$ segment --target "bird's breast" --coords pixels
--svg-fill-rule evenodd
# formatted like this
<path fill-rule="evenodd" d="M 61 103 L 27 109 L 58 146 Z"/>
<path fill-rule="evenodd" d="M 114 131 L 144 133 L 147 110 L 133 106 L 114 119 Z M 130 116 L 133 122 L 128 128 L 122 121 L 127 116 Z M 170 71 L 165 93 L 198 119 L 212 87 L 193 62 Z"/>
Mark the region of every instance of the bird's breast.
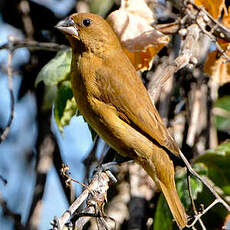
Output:
<path fill-rule="evenodd" d="M 101 64 L 101 60 L 95 57 L 88 55 L 83 56 L 79 55 L 72 58 L 71 80 L 72 86 L 75 99 L 79 110 L 89 124 L 94 127 L 98 123 L 99 117 L 94 105 L 93 98 L 100 98 L 101 92 L 98 85 L 96 78 L 96 74 L 97 68 L 99 68 Z"/>

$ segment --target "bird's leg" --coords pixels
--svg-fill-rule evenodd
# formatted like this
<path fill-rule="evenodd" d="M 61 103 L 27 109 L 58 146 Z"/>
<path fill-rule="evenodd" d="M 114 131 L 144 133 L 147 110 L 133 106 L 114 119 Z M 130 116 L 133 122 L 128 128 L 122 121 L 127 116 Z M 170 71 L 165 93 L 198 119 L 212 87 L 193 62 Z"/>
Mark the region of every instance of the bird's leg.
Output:
<path fill-rule="evenodd" d="M 98 172 L 99 171 L 106 171 L 111 180 L 115 183 L 117 182 L 116 178 L 115 177 L 112 173 L 111 170 L 115 170 L 124 163 L 129 162 L 134 162 L 128 157 L 121 157 L 121 156 L 116 154 L 116 152 L 112 149 L 110 148 L 104 158 L 102 159 L 102 163 L 101 163 L 95 168 L 94 173 Z M 109 156 L 107 155 L 112 155 L 113 157 L 113 159 Z M 114 161 L 109 161 L 108 163 L 108 160 L 113 160 Z M 110 154 L 111 153 L 113 154 Z"/>

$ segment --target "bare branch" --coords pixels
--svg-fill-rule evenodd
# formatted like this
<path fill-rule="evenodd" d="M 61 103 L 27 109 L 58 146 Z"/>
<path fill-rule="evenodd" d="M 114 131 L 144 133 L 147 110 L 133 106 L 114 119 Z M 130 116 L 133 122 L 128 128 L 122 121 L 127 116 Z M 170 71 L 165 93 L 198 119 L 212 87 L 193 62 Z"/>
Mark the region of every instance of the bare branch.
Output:
<path fill-rule="evenodd" d="M 100 204 L 100 202 L 104 203 L 106 201 L 107 193 L 109 186 L 108 184 L 110 180 L 108 172 L 98 171 L 93 177 L 88 187 L 88 189 L 85 189 L 81 194 L 68 209 L 64 213 L 60 218 L 56 218 L 54 219 L 54 223 L 53 230 L 59 230 L 63 229 L 64 226 L 69 220 L 81 205 L 82 203 L 88 199 L 87 203 L 91 205 L 86 206 L 89 208 L 90 206 L 94 206 L 96 200 L 96 204 L 98 205 L 98 201 Z M 76 222 L 76 225 L 77 226 L 81 229 L 81 227 L 77 225 L 78 224 L 81 222 L 81 225 L 84 225 L 91 217 L 87 216 L 87 217 L 84 216 L 79 218 L 78 222 Z M 87 212 L 92 213 L 95 211 L 95 207 L 91 207 Z M 86 218 L 85 220 L 81 220 L 81 218 Z"/>
<path fill-rule="evenodd" d="M 22 15 L 22 20 L 26 34 L 29 39 L 33 39 L 34 31 L 34 29 L 32 21 L 30 15 L 30 6 L 29 2 L 25 0 L 21 0 L 18 5 L 18 7 Z"/>
<path fill-rule="evenodd" d="M 38 160 L 36 169 L 37 173 L 33 197 L 31 206 L 28 219 L 27 220 L 26 227 L 29 229 L 33 230 L 37 230 L 39 226 L 41 210 L 42 210 L 43 200 L 42 200 L 45 188 L 47 175 L 51 166 L 52 166 L 52 158 L 55 147 L 51 134 L 46 134 L 48 135 L 44 136 L 40 144 L 39 142 L 38 153 Z"/>
<path fill-rule="evenodd" d="M 8 82 L 8 87 L 10 95 L 10 104 L 11 102 L 10 110 L 10 114 L 7 125 L 6 126 L 3 131 L 3 132 L 0 137 L 0 143 L 5 140 L 10 130 L 11 125 L 14 117 L 14 109 L 15 103 L 13 89 L 13 82 L 12 67 L 12 63 L 13 53 L 14 49 L 11 42 L 11 37 L 9 37 L 9 47 L 8 62 L 7 66 Z"/>
<path fill-rule="evenodd" d="M 189 0 L 184 0 L 183 3 L 185 8 L 190 8 L 190 10 L 192 5 L 194 11 L 192 15 L 195 17 L 198 15 L 204 18 L 205 26 L 206 28 L 207 26 L 212 29 L 212 31 L 213 35 L 224 40 L 228 42 L 230 42 L 230 29 L 226 27 L 218 21 L 211 16 L 204 8 L 196 5 L 193 1 Z"/>
<path fill-rule="evenodd" d="M 22 225 L 21 220 L 21 215 L 16 213 L 9 209 L 9 208 L 6 201 L 3 199 L 1 195 L 0 196 L 0 205 L 2 208 L 3 213 L 4 215 L 9 217 L 12 218 L 12 219 L 14 223 L 14 228 L 18 230 L 25 230 L 25 227 Z"/>
<path fill-rule="evenodd" d="M 181 158 L 185 164 L 189 172 L 201 181 L 210 191 L 216 198 L 218 201 L 218 203 L 221 203 L 230 213 L 230 207 L 228 203 L 223 199 L 220 196 L 215 190 L 212 185 L 208 182 L 206 178 L 202 177 L 196 172 L 194 170 L 191 166 L 187 159 L 186 158 L 180 150 L 179 154 Z"/>
<path fill-rule="evenodd" d="M 193 85 L 191 92 L 195 95 L 191 95 L 192 97 L 192 105 L 191 112 L 190 121 L 187 138 L 186 142 L 189 146 L 193 146 L 195 141 L 195 138 L 197 134 L 197 131 L 200 126 L 199 122 L 198 121 L 200 116 L 201 104 L 201 91 L 200 87 L 195 86 Z"/>
<path fill-rule="evenodd" d="M 200 32 L 200 30 L 197 24 L 193 24 L 188 27 L 186 32 L 187 32 L 186 36 L 182 44 L 181 43 L 181 48 L 180 55 L 171 63 L 167 65 L 167 63 L 161 66 L 161 68 L 151 79 L 148 88 L 149 93 L 153 101 L 155 101 L 157 96 L 160 91 L 163 84 L 179 70 L 183 68 L 190 63 L 191 59 L 194 58 L 193 50 L 194 44 L 198 41 Z"/>
<path fill-rule="evenodd" d="M 191 202 L 193 211 L 196 217 L 198 214 L 193 198 L 192 195 L 192 189 L 190 179 L 190 175 L 188 171 L 187 172 L 187 179 L 188 187 L 189 195 Z M 202 220 L 201 219 L 200 217 L 199 220 L 198 218 L 200 224 L 202 228 L 202 230 L 206 230 L 206 229 Z M 195 222 L 194 223 L 195 225 Z"/>
<path fill-rule="evenodd" d="M 220 108 L 216 107 L 212 109 L 212 113 L 215 115 L 220 116 L 225 118 L 230 119 L 230 111 L 226 110 L 222 108 Z"/>
<path fill-rule="evenodd" d="M 14 38 L 10 44 L 9 42 L 5 44 L 0 46 L 0 50 L 3 49 L 7 49 L 9 50 L 11 46 L 14 50 L 20 48 L 26 48 L 30 50 L 42 50 L 56 52 L 62 49 L 67 48 L 68 47 L 64 45 L 60 45 L 56 43 L 51 43 L 32 41 L 22 40 L 18 40 Z"/>

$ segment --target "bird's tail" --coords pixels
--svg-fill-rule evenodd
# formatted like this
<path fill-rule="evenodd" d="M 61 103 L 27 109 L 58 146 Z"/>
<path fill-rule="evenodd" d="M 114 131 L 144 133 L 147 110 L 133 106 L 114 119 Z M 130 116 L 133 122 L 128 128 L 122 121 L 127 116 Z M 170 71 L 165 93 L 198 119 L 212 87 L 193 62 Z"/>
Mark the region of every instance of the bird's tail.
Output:
<path fill-rule="evenodd" d="M 187 216 L 184 208 L 179 198 L 176 188 L 174 178 L 174 171 L 173 166 L 171 160 L 170 160 L 168 165 L 167 166 L 169 170 L 172 166 L 172 171 L 165 169 L 166 170 L 165 172 L 163 168 L 160 169 L 152 166 L 152 162 L 139 162 L 153 180 L 157 182 L 161 189 L 165 197 L 170 209 L 173 216 L 179 228 L 181 229 L 185 227 L 187 223 Z M 164 171 L 167 175 L 161 176 L 161 181 L 157 176 L 156 174 L 160 174 Z"/>
<path fill-rule="evenodd" d="M 186 226 L 187 222 L 187 218 L 186 213 L 182 204 L 180 200 L 176 189 L 175 185 L 174 183 L 174 188 L 169 188 L 159 181 L 159 184 L 164 195 L 166 199 L 173 216 L 175 219 L 177 223 L 180 228 L 184 228 Z"/>

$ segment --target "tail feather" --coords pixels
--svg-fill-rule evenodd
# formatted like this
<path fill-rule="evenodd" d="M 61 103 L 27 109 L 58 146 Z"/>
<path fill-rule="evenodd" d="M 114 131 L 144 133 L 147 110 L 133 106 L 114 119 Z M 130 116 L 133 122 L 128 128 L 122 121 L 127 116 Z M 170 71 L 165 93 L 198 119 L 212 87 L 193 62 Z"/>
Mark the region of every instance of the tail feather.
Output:
<path fill-rule="evenodd" d="M 165 186 L 164 184 L 159 181 L 159 184 L 166 199 L 170 209 L 177 223 L 180 228 L 184 228 L 186 226 L 187 222 L 187 218 L 186 213 L 177 193 L 175 184 L 173 190 L 171 187 L 170 189 Z"/>
<path fill-rule="evenodd" d="M 155 167 L 154 166 L 153 162 L 147 161 L 139 161 L 139 162 L 146 171 L 151 178 L 159 185 L 165 197 L 170 209 L 173 216 L 179 228 L 181 229 L 185 227 L 187 223 L 187 216 L 184 208 L 179 198 L 176 188 L 174 178 L 174 171 L 172 163 L 170 159 L 166 164 L 164 163 Z M 158 166 L 163 166 L 161 167 Z"/>

